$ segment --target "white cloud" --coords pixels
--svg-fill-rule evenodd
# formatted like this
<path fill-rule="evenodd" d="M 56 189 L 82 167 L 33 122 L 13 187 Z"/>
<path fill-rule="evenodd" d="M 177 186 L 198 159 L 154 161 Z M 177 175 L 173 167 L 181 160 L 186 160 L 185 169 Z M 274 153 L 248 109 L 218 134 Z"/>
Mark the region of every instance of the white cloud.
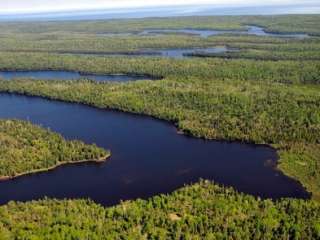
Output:
<path fill-rule="evenodd" d="M 109 9 L 123 8 L 142 7 L 162 6 L 179 5 L 201 5 L 206 4 L 224 6 L 263 5 L 292 5 L 290 4 L 318 2 L 314 0 L 270 0 L 263 2 L 256 0 L 186 0 L 118 0 L 0 0 L 0 14 L 24 13 L 35 12 L 43 12 L 77 10 Z"/>

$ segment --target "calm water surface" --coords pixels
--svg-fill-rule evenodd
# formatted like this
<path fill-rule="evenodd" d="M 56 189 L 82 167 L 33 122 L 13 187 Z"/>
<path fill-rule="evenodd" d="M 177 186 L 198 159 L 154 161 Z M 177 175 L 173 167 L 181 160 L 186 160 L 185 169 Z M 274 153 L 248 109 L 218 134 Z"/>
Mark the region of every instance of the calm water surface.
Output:
<path fill-rule="evenodd" d="M 267 36 L 271 37 L 290 38 L 294 38 L 301 39 L 310 37 L 308 34 L 295 34 L 273 33 L 269 33 L 264 30 L 264 28 L 258 26 L 254 26 L 248 25 L 246 31 L 232 30 L 221 30 L 199 29 L 191 29 L 187 28 L 183 29 L 147 29 L 141 32 L 137 33 L 109 33 L 97 34 L 104 36 L 123 36 L 138 35 L 142 36 L 151 35 L 156 36 L 166 34 L 183 34 L 199 36 L 203 38 L 207 38 L 207 37 L 225 34 L 235 34 L 246 35 Z"/>
<path fill-rule="evenodd" d="M 188 54 L 200 54 L 221 53 L 234 51 L 238 51 L 237 49 L 225 47 L 226 46 L 217 46 L 219 47 L 201 48 L 185 48 L 163 49 L 147 49 L 138 51 L 130 52 L 116 52 L 104 53 L 98 52 L 94 53 L 86 52 L 63 52 L 63 54 L 80 55 L 89 56 L 87 55 L 100 56 L 128 56 L 137 57 L 141 56 L 146 57 L 146 56 L 155 57 L 162 57 L 179 59 L 188 57 L 192 56 Z"/>
<path fill-rule="evenodd" d="M 198 181 L 201 178 L 210 179 L 222 184 L 235 187 L 239 191 L 263 197 L 270 197 L 274 198 L 289 197 L 305 198 L 309 196 L 299 183 L 274 170 L 270 163 L 275 163 L 277 158 L 276 152 L 269 147 L 246 144 L 209 141 L 179 135 L 171 124 L 147 117 L 113 111 L 101 110 L 86 106 L 17 95 L 0 94 L 0 118 L 14 118 L 27 120 L 60 133 L 68 139 L 80 139 L 88 143 L 95 143 L 99 146 L 112 151 L 112 156 L 106 163 L 98 164 L 83 164 L 63 166 L 54 171 L 21 177 L 13 180 L 0 182 L 0 203 L 3 204 L 11 200 L 24 201 L 41 198 L 45 196 L 57 198 L 89 198 L 104 205 L 111 205 L 127 199 L 146 198 L 161 193 L 168 193 L 186 184 Z"/>
<path fill-rule="evenodd" d="M 44 79 L 48 79 L 69 80 L 84 79 L 88 79 L 100 82 L 108 81 L 119 82 L 125 82 L 130 81 L 151 79 L 145 76 L 123 75 L 102 75 L 84 74 L 76 72 L 60 71 L 4 71 L 0 71 L 0 78 L 6 79 L 8 80 L 16 78 L 23 78 Z"/>
<path fill-rule="evenodd" d="M 236 51 L 236 49 L 232 49 L 225 47 L 221 47 L 208 48 L 188 49 L 167 49 L 155 51 L 155 53 L 164 57 L 173 58 L 182 58 L 189 57 L 188 54 L 204 54 L 217 53 L 221 53 L 233 51 Z"/>

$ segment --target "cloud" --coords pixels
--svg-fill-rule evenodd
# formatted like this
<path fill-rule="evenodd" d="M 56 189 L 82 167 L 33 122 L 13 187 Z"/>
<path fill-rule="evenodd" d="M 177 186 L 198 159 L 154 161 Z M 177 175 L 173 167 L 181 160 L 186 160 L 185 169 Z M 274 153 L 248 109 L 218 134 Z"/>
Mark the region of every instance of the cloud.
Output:
<path fill-rule="evenodd" d="M 159 6 L 196 5 L 205 5 L 228 6 L 240 6 L 273 5 L 277 5 L 306 4 L 311 2 L 318 3 L 314 0 L 268 0 L 267 2 L 263 2 L 256 0 L 182 0 L 112 0 L 43 0 L 8 0 L 2 1 L 0 0 L 0 14 L 26 13 L 37 12 L 51 12 L 58 11 L 81 10 L 106 9 L 131 8 Z"/>

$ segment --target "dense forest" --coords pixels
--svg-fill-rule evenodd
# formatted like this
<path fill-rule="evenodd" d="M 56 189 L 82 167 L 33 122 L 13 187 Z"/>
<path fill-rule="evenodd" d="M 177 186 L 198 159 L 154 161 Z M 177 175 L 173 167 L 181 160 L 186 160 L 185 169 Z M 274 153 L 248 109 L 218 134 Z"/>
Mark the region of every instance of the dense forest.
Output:
<path fill-rule="evenodd" d="M 84 161 L 97 161 L 105 160 L 110 154 L 110 153 L 94 145 L 87 145 L 80 141 L 68 141 L 58 134 L 51 131 L 31 124 L 27 122 L 16 120 L 0 120 L 0 179 L 10 178 L 25 174 L 48 170 L 62 164 L 69 163 L 74 163 Z"/>
<path fill-rule="evenodd" d="M 185 187 L 169 195 L 156 196 L 148 200 L 139 200 L 128 202 L 124 202 L 114 207 L 106 208 L 86 200 L 55 200 L 47 199 L 25 203 L 16 203 L 12 202 L 0 208 L 0 229 L 1 239 L 64 239 L 164 239 L 220 239 L 260 239 L 271 240 L 304 239 L 302 240 L 320 239 L 320 206 L 317 202 L 287 199 L 276 202 L 269 200 L 260 200 L 248 195 L 240 194 L 229 188 L 224 188 L 202 180 L 200 183 Z"/>
<path fill-rule="evenodd" d="M 283 170 L 301 181 L 313 193 L 315 198 L 319 198 L 320 187 L 319 170 L 319 151 L 315 150 L 319 147 L 320 102 L 319 85 L 288 84 L 233 80 L 226 81 L 220 80 L 209 80 L 194 77 L 190 78 L 172 77 L 164 80 L 148 81 L 141 81 L 126 83 L 103 84 L 85 80 L 79 81 L 48 81 L 24 80 L 0 81 L 0 91 L 13 92 L 87 104 L 102 108 L 113 108 L 131 112 L 146 114 L 171 121 L 187 134 L 208 139 L 224 139 L 258 143 L 275 144 L 282 153 L 280 168 L 284 165 Z M 291 146 L 297 147 L 296 152 L 291 150 Z M 309 148 L 309 144 L 314 144 L 314 148 Z"/>
<path fill-rule="evenodd" d="M 252 58 L 260 60 L 319 60 L 319 50 L 320 42 L 319 37 L 313 37 L 304 39 L 286 38 L 279 38 L 263 36 L 229 34 L 215 35 L 204 38 L 197 35 L 168 33 L 163 35 L 112 35 L 81 33 L 60 33 L 56 35 L 52 33 L 32 34 L 15 34 L 3 34 L 0 43 L 0 51 L 4 52 L 35 52 L 69 54 L 95 54 L 98 56 L 112 54 L 125 54 L 129 55 L 141 53 L 147 50 L 150 51 L 162 49 L 193 49 L 197 52 L 197 48 L 209 48 L 223 46 L 229 47 L 233 51 L 229 51 L 224 54 L 197 54 L 196 56 L 208 57 L 233 58 Z"/>
<path fill-rule="evenodd" d="M 32 22 L 26 23 L 22 22 L 2 23 L 0 25 L 0 32 L 5 33 L 59 33 L 63 32 L 74 33 L 104 33 L 127 32 L 135 32 L 147 29 L 178 29 L 184 28 L 203 29 L 226 30 L 242 30 L 246 29 L 246 25 L 257 25 L 267 27 L 268 31 L 273 32 L 304 33 L 315 35 L 319 35 L 320 33 L 319 27 L 320 15 L 280 15 L 278 16 L 204 16 L 182 17 L 160 18 L 124 19 L 83 21 L 67 21 L 63 22 L 59 21 L 41 22 Z"/>
<path fill-rule="evenodd" d="M 144 75 L 169 78 L 173 81 L 178 82 L 187 82 L 194 78 L 200 78 L 199 84 L 205 82 L 209 83 L 216 79 L 219 80 L 231 81 L 236 80 L 248 80 L 257 82 L 272 83 L 270 82 L 315 84 L 319 84 L 320 66 L 320 61 L 255 61 L 242 59 L 238 60 L 204 58 L 202 59 L 175 59 L 151 57 L 144 58 L 126 57 L 105 57 L 65 55 L 41 53 L 2 53 L 0 56 L 0 71 L 46 70 L 62 70 L 73 71 L 96 74 L 123 74 Z"/>
<path fill-rule="evenodd" d="M 169 195 L 156 196 L 150 199 L 125 202 L 110 208 L 104 208 L 88 200 L 60 200 L 48 199 L 23 203 L 12 202 L 0 207 L 0 238 L 9 239 L 320 239 L 320 40 L 319 15 L 293 15 L 289 16 L 185 17 L 98 21 L 21 23 L 0 23 L 0 71 L 61 70 L 97 74 L 129 74 L 150 76 L 150 80 L 121 83 L 97 82 L 86 79 L 68 81 L 23 79 L 4 80 L 0 78 L 0 92 L 16 93 L 87 104 L 99 108 L 107 108 L 148 115 L 169 121 L 185 134 L 200 138 L 236 141 L 270 145 L 276 149 L 280 157 L 278 168 L 287 175 L 300 181 L 312 195 L 312 200 L 285 199 L 277 201 L 265 200 L 242 194 L 206 181 L 183 188 Z M 61 163 L 95 159 L 108 156 L 108 151 L 76 141 L 66 141 L 60 135 L 25 122 L 14 120 L 0 120 L 0 176 L 11 176 L 36 170 L 50 168 Z M 306 33 L 312 36 L 305 39 L 283 38 L 247 35 L 225 34 L 204 38 L 195 35 L 170 33 L 158 36 L 140 36 L 136 34 L 145 29 L 185 29 L 246 30 L 248 25 L 264 26 L 269 32 Z M 182 48 L 206 48 L 215 46 L 225 46 L 237 50 L 220 54 L 194 54 L 182 59 L 174 59 L 152 56 L 103 56 L 104 53 L 132 53 L 147 50 Z M 107 36 L 103 34 L 128 32 L 134 35 Z"/>

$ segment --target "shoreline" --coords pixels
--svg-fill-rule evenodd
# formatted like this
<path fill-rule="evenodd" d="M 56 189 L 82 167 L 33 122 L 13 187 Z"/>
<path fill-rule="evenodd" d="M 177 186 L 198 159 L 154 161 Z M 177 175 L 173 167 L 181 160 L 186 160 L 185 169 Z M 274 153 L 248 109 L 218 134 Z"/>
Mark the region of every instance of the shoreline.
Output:
<path fill-rule="evenodd" d="M 156 116 L 149 114 L 127 111 L 129 110 L 115 108 L 111 107 L 99 107 L 92 103 L 87 103 L 79 101 L 70 100 L 47 96 L 32 94 L 25 92 L 22 93 L 18 91 L 12 91 L 14 92 L 0 90 L 0 94 L 4 94 L 17 95 L 29 97 L 40 98 L 50 101 L 55 101 L 72 104 L 76 104 L 94 108 L 102 110 L 110 111 L 115 111 L 117 112 L 131 114 L 144 117 L 148 117 L 159 121 L 163 121 L 170 125 L 174 126 L 176 130 L 176 134 L 180 134 L 186 137 L 201 139 L 205 141 L 220 141 L 228 143 L 237 142 L 243 144 L 248 144 L 258 146 L 263 146 L 268 147 L 275 150 L 277 155 L 277 159 L 275 161 L 275 165 L 274 170 L 279 172 L 299 183 L 306 192 L 310 194 L 310 199 L 314 198 L 313 197 L 313 193 L 308 189 L 306 185 L 297 178 L 290 175 L 285 170 L 280 167 L 282 158 L 281 160 L 279 153 L 280 149 L 275 143 L 258 143 L 251 141 L 245 141 L 229 139 L 222 139 L 216 138 L 218 139 L 207 138 L 204 136 L 197 136 L 192 133 L 192 131 L 178 127 L 178 123 L 170 119 L 163 118 L 160 116 Z M 90 162 L 90 160 L 86 160 L 82 162 Z M 30 173 L 30 174 L 34 173 L 38 173 L 39 171 Z M 57 166 L 52 169 L 54 169 L 59 166 Z M 12 178 L 20 177 L 16 176 Z M 0 176 L 0 182 L 2 179 Z M 81 163 L 80 161 L 76 163 Z M 47 169 L 43 171 L 48 171 Z M 22 174 L 27 175 L 28 174 Z M 11 180 L 10 179 L 5 180 Z"/>
<path fill-rule="evenodd" d="M 16 179 L 16 178 L 24 176 L 31 175 L 39 173 L 52 171 L 59 167 L 66 165 L 86 163 L 101 163 L 105 162 L 111 157 L 111 153 L 109 151 L 106 155 L 97 159 L 90 159 L 75 161 L 71 161 L 61 162 L 51 167 L 38 169 L 33 170 L 14 175 L 15 176 L 0 176 L 0 182 L 5 181 Z"/>

